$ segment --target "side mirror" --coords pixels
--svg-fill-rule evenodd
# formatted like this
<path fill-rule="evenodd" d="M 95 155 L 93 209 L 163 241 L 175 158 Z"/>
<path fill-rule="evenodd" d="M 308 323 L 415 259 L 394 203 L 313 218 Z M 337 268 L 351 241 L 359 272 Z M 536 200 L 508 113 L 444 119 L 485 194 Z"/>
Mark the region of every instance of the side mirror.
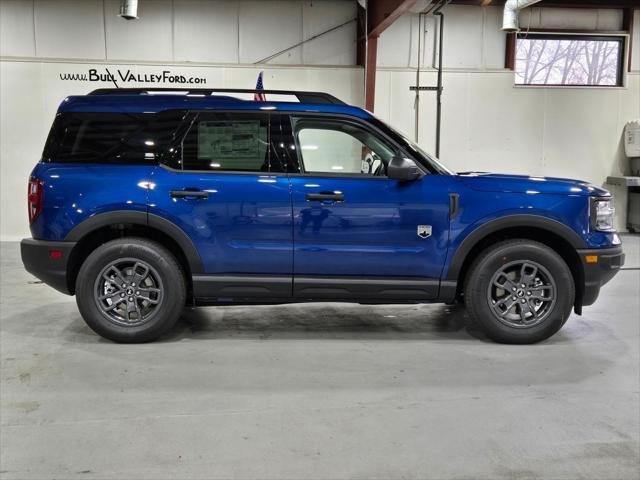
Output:
<path fill-rule="evenodd" d="M 391 179 L 397 180 L 401 182 L 412 181 L 421 178 L 424 174 L 421 169 L 417 166 L 413 160 L 398 156 L 394 156 L 389 163 L 387 169 L 387 176 Z"/>

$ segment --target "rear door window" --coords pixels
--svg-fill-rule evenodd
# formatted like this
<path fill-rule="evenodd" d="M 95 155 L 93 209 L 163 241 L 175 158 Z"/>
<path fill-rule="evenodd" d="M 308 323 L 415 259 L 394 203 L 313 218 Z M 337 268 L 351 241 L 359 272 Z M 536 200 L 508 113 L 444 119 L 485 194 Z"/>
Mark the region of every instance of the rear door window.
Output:
<path fill-rule="evenodd" d="M 243 172 L 284 172 L 285 168 L 279 156 L 272 151 L 270 132 L 270 119 L 268 114 L 236 112 L 201 112 L 196 115 L 187 133 L 171 152 L 166 162 L 171 167 L 182 170 Z"/>

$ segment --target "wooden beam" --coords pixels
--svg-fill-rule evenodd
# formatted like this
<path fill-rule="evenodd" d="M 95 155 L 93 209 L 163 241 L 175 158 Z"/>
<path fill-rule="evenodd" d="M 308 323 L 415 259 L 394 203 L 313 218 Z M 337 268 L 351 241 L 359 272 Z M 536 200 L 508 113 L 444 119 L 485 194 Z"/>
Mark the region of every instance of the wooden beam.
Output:
<path fill-rule="evenodd" d="M 358 66 L 366 66 L 366 35 L 367 31 L 366 10 L 358 2 L 357 7 L 357 17 L 356 48 L 356 62 Z"/>
<path fill-rule="evenodd" d="M 506 38 L 505 68 L 511 70 L 515 70 L 516 46 L 516 41 L 517 35 L 514 33 L 507 33 Z"/>
<path fill-rule="evenodd" d="M 417 0 L 369 0 L 367 6 L 366 56 L 365 67 L 365 108 L 373 113 L 375 102 L 375 93 L 377 62 L 377 45 L 379 35 L 391 25 L 402 15 L 407 12 L 416 4 Z M 358 42 L 365 40 L 358 34 Z"/>
<path fill-rule="evenodd" d="M 410 10 L 416 4 L 417 0 L 369 0 L 368 5 L 368 37 L 377 37 L 392 24 L 402 15 Z"/>
<path fill-rule="evenodd" d="M 377 45 L 378 37 L 370 37 L 367 42 L 367 53 L 365 71 L 365 109 L 371 112 L 374 112 L 375 98 L 376 74 L 377 64 Z"/>

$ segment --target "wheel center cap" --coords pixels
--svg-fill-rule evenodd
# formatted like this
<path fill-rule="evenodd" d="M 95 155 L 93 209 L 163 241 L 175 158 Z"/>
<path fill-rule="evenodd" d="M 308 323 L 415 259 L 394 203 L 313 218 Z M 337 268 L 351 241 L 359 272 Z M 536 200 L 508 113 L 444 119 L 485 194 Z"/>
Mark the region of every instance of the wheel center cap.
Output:
<path fill-rule="evenodd" d="M 132 288 L 128 288 L 126 291 L 127 295 L 132 295 L 134 292 Z"/>
<path fill-rule="evenodd" d="M 519 297 L 523 297 L 525 293 L 524 290 L 519 290 L 518 289 L 517 294 Z"/>

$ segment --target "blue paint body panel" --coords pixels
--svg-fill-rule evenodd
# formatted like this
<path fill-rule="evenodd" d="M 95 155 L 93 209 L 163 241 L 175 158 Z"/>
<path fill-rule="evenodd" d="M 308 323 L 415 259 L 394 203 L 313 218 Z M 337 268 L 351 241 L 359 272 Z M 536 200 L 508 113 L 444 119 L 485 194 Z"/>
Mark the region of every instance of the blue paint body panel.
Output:
<path fill-rule="evenodd" d="M 93 216 L 114 211 L 136 211 L 146 213 L 148 208 L 148 193 L 147 184 L 155 167 L 150 166 L 38 163 L 31 175 L 44 181 L 44 195 L 42 212 L 31 226 L 32 237 L 37 239 L 61 241 L 65 239 L 71 230 Z"/>
<path fill-rule="evenodd" d="M 619 239 L 616 233 L 591 231 L 589 224 L 589 197 L 610 197 L 609 191 L 583 181 L 548 177 L 534 177 L 519 175 L 474 174 L 457 176 L 458 180 L 466 189 L 465 194 L 460 196 L 462 209 L 460 218 L 452 224 L 452 232 L 460 229 L 458 234 L 463 239 L 476 228 L 489 221 L 510 215 L 530 214 L 557 221 L 569 227 L 585 241 L 585 248 L 595 248 L 608 247 L 619 244 Z M 452 241 L 451 248 L 455 248 L 456 242 Z M 452 240 L 458 236 L 452 233 Z"/>
<path fill-rule="evenodd" d="M 180 172 L 157 166 L 152 175 L 153 188 L 150 192 L 149 212 L 169 220 L 187 234 L 199 252 L 206 273 L 291 274 L 293 250 L 292 237 L 292 217 L 288 178 L 284 176 L 244 173 L 240 174 L 209 172 Z M 208 198 L 170 198 L 170 191 L 196 188 L 208 193 Z"/>
<path fill-rule="evenodd" d="M 294 275 L 348 275 L 439 278 L 446 255 L 449 235 L 449 191 L 455 180 L 454 176 L 430 175 L 416 181 L 403 183 L 384 178 L 366 177 L 341 178 L 302 175 L 291 177 L 294 221 Z M 337 191 L 344 193 L 344 202 L 310 202 L 305 199 L 306 194 Z M 418 237 L 417 230 L 418 225 L 431 225 L 433 234 L 428 238 Z"/>
<path fill-rule="evenodd" d="M 34 240 L 67 241 L 69 232 L 91 218 L 108 212 L 131 211 L 159 216 L 179 228 L 192 243 L 200 258 L 205 274 L 248 274 L 296 276 L 346 276 L 433 279 L 446 279 L 456 254 L 467 238 L 484 226 L 519 214 L 550 220 L 571 229 L 583 244 L 583 248 L 605 248 L 620 244 L 616 234 L 591 231 L 589 224 L 590 197 L 607 197 L 608 191 L 577 180 L 489 174 L 428 174 L 417 180 L 405 183 L 385 178 L 368 176 L 177 171 L 159 165 L 67 164 L 54 162 L 37 164 L 31 175 L 44 183 L 43 210 L 30 227 Z M 207 110 L 280 112 L 316 112 L 355 117 L 365 122 L 375 120 L 371 114 L 357 107 L 338 105 L 240 101 L 231 98 L 164 95 L 107 95 L 67 97 L 58 112 L 131 112 L 152 114 L 166 110 Z M 339 192 L 345 195 L 342 202 L 312 202 L 306 199 L 307 193 Z M 171 191 L 193 189 L 208 192 L 208 198 L 172 198 Z M 459 195 L 458 212 L 451 218 L 451 194 Z M 418 236 L 418 228 L 423 225 L 432 227 L 428 239 Z"/>

